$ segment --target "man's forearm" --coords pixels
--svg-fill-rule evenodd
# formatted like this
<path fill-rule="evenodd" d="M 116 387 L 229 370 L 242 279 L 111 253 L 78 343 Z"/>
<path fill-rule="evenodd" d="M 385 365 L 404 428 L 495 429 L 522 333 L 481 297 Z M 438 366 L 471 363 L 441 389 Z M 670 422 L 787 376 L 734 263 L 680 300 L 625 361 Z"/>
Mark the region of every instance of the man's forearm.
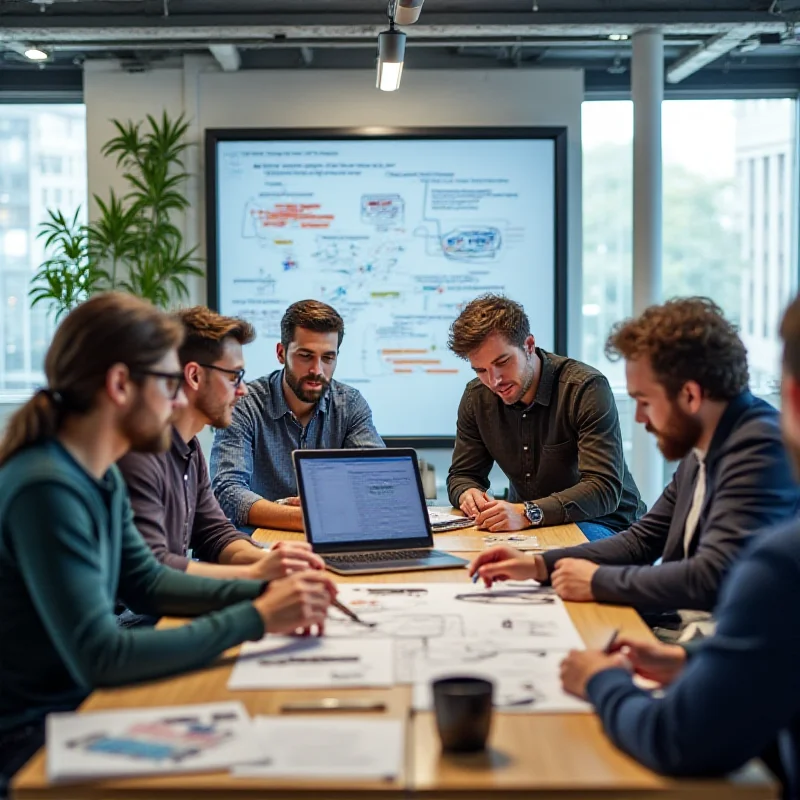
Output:
<path fill-rule="evenodd" d="M 247 564 L 233 565 L 211 563 L 191 560 L 186 569 L 187 574 L 213 578 L 222 580 L 237 579 L 253 579 Z"/>
<path fill-rule="evenodd" d="M 224 565 L 245 565 L 254 563 L 264 557 L 264 549 L 247 539 L 238 538 L 230 543 L 220 552 L 219 559 L 219 564 Z"/>
<path fill-rule="evenodd" d="M 263 499 L 257 501 L 251 506 L 248 517 L 248 524 L 253 526 L 278 529 L 283 530 L 304 531 L 302 512 L 299 507 L 282 505 Z"/>

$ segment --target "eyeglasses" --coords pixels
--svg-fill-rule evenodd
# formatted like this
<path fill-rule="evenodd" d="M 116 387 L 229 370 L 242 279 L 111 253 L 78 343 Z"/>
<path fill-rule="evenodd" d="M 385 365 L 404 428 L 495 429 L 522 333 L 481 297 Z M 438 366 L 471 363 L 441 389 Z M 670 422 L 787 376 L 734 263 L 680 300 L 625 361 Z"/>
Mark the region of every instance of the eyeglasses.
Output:
<path fill-rule="evenodd" d="M 165 372 L 150 370 L 139 369 L 130 373 L 135 376 L 150 376 L 163 379 L 168 398 L 172 401 L 176 399 L 182 388 L 185 380 L 183 372 Z"/>
<path fill-rule="evenodd" d="M 202 363 L 198 363 L 197 365 L 210 369 L 225 373 L 236 377 L 230 382 L 234 388 L 238 388 L 241 385 L 245 375 L 245 369 L 233 370 L 220 367 L 215 365 Z"/>

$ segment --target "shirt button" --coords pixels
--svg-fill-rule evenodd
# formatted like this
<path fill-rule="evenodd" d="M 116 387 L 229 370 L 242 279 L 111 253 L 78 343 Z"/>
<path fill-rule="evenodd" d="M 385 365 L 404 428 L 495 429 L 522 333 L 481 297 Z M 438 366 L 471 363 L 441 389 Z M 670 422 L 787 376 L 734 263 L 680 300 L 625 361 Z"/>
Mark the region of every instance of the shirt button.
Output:
<path fill-rule="evenodd" d="M 184 481 L 188 481 L 188 474 L 185 474 L 183 477 Z"/>
<path fill-rule="evenodd" d="M 522 418 L 525 419 L 527 415 L 525 413 L 524 415 L 523 413 Z"/>
<path fill-rule="evenodd" d="M 528 446 L 524 446 L 523 448 L 526 452 L 528 450 Z"/>
<path fill-rule="evenodd" d="M 530 473 L 526 473 L 525 477 L 528 478 L 530 477 Z"/>

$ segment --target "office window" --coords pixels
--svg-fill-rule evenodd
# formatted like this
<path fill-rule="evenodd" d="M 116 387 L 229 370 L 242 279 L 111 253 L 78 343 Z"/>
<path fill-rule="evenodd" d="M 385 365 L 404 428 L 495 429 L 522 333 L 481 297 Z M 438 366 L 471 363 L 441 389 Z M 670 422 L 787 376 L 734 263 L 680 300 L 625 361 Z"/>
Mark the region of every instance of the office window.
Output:
<path fill-rule="evenodd" d="M 86 173 L 86 135 L 85 108 L 81 105 L 0 104 L 0 250 L 0 400 L 23 396 L 44 381 L 43 359 L 55 325 L 43 305 L 31 310 L 28 295 L 31 278 L 43 259 L 43 243 L 36 238 L 39 223 L 45 219 L 47 208 L 58 208 L 65 197 L 70 200 L 70 208 L 64 207 L 64 212 L 73 211 L 78 204 L 85 210 L 87 196 Z M 73 164 L 69 191 L 65 192 L 63 171 L 67 161 Z"/>
<path fill-rule="evenodd" d="M 783 310 L 797 289 L 797 231 L 793 222 L 798 217 L 794 190 L 797 171 L 796 102 L 788 99 L 665 101 L 663 108 L 664 207 L 663 296 L 710 295 L 739 326 L 748 349 L 753 390 L 776 403 L 780 347 L 777 327 Z M 620 101 L 588 101 L 583 104 L 583 343 L 582 358 L 605 372 L 616 392 L 623 421 L 632 420 L 632 410 L 625 395 L 624 370 L 620 364 L 609 364 L 603 354 L 603 343 L 612 323 L 630 313 L 632 290 L 632 103 Z M 622 433 L 629 445 L 632 427 Z"/>

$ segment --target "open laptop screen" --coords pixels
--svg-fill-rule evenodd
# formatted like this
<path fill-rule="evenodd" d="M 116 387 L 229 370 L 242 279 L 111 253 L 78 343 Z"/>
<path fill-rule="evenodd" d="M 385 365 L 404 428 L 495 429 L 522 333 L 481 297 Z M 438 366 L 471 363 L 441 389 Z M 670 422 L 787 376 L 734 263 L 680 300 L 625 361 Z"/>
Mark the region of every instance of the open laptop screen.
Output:
<path fill-rule="evenodd" d="M 420 492 L 415 462 L 412 455 L 384 456 L 335 455 L 327 452 L 323 457 L 301 457 L 309 453 L 297 453 L 296 463 L 308 537 L 314 547 L 338 549 L 349 545 L 353 549 L 367 549 L 379 543 L 383 546 L 430 539 L 427 510 Z"/>

